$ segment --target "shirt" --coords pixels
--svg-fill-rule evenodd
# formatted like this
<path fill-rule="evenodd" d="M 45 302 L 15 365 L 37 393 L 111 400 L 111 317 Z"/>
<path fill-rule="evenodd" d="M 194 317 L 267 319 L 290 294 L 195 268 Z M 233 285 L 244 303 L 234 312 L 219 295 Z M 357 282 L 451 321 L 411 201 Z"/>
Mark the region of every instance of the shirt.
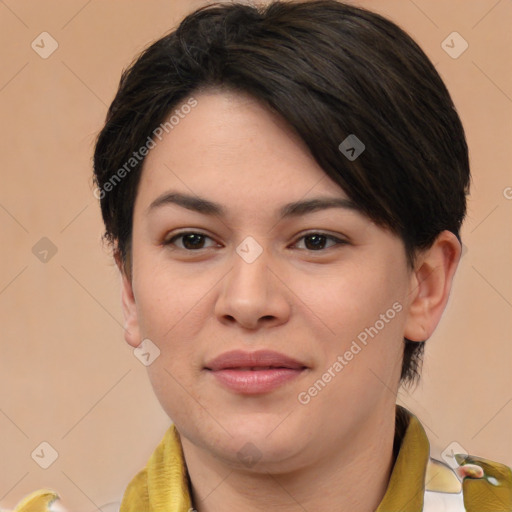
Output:
<path fill-rule="evenodd" d="M 404 407 L 396 404 L 394 448 L 394 462 L 386 492 L 375 512 L 487 512 L 512 511 L 512 471 L 510 467 L 490 460 L 464 454 L 462 464 L 469 463 L 482 467 L 485 476 L 478 478 L 463 477 L 462 482 L 450 466 L 430 457 L 430 445 L 424 429 L 418 419 Z M 126 488 L 119 507 L 113 507 L 120 512 L 195 512 L 192 501 L 190 480 L 184 459 L 180 435 L 173 423 L 166 432 L 145 466 L 132 479 Z M 47 512 L 49 506 L 60 496 L 53 489 L 40 489 L 24 498 L 12 512 Z M 9 512 L 1 508 L 0 512 Z"/>

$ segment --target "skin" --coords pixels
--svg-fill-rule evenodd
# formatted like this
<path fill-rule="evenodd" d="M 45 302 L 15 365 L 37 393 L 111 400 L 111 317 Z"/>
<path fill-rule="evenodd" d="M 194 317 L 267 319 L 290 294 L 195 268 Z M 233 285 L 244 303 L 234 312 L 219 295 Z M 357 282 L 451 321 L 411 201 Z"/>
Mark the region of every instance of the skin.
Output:
<path fill-rule="evenodd" d="M 146 157 L 134 208 L 131 276 L 117 259 L 122 276 L 122 299 L 126 325 L 125 340 L 134 348 L 147 337 L 160 349 L 160 356 L 146 369 L 157 397 L 180 433 L 186 463 L 191 478 L 194 504 L 199 512 L 242 510 L 319 511 L 374 511 L 387 487 L 393 462 L 392 451 L 396 394 L 398 390 L 404 337 L 421 342 L 431 335 L 444 311 L 461 248 L 454 234 L 443 231 L 430 249 L 418 255 L 415 269 L 408 268 L 402 240 L 352 208 L 329 208 L 280 221 L 277 211 L 286 203 L 317 197 L 348 198 L 342 189 L 323 172 L 304 145 L 283 121 L 250 97 L 226 91 L 211 91 L 193 95 L 199 103 Z M 270 349 L 289 355 L 309 367 L 302 375 L 268 394 L 252 396 L 237 394 L 223 387 L 203 366 L 216 355 L 232 349 Z M 362 330 L 373 325 L 397 300 L 403 309 L 305 406 L 296 399 L 300 392 L 307 391 L 348 348 Z M 152 202 L 169 190 L 194 195 L 222 204 L 228 214 L 224 217 L 206 215 L 170 203 L 151 209 Z M 254 262 L 248 264 L 235 250 L 250 235 L 264 250 Z M 254 466 L 241 461 L 237 454 L 249 441 L 260 458 Z M 164 245 L 179 232 L 194 231 L 207 236 L 195 241 L 200 249 L 191 248 L 182 237 Z M 321 237 L 316 247 L 305 235 L 314 233 L 334 236 L 345 244 Z"/>

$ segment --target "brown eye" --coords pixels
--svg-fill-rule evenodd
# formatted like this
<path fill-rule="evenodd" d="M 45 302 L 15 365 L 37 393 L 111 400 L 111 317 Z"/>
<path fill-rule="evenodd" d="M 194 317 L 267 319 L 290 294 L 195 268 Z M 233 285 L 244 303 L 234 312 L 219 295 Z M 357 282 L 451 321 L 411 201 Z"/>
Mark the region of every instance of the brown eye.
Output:
<path fill-rule="evenodd" d="M 175 245 L 176 240 L 182 239 L 182 244 L 177 246 L 180 249 L 192 251 L 201 249 L 205 248 L 204 243 L 206 239 L 211 239 L 211 238 L 201 233 L 193 232 L 184 232 L 174 236 L 170 239 L 164 242 L 164 245 Z"/>
<path fill-rule="evenodd" d="M 330 241 L 335 242 L 329 247 L 345 244 L 348 243 L 335 237 L 330 235 L 319 233 L 309 233 L 300 238 L 299 240 L 305 240 L 305 248 L 310 251 L 320 251 L 325 249 L 326 241 Z"/>

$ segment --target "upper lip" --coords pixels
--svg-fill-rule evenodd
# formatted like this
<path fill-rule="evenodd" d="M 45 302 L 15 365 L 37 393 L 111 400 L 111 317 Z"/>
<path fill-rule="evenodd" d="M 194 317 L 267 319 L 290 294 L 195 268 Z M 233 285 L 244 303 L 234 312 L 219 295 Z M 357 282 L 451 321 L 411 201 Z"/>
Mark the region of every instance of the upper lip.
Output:
<path fill-rule="evenodd" d="M 253 352 L 247 352 L 240 350 L 233 350 L 222 354 L 209 361 L 205 366 L 206 369 L 215 371 L 225 369 L 260 367 L 269 367 L 297 369 L 305 369 L 306 365 L 288 356 L 274 351 L 266 350 L 261 350 Z"/>

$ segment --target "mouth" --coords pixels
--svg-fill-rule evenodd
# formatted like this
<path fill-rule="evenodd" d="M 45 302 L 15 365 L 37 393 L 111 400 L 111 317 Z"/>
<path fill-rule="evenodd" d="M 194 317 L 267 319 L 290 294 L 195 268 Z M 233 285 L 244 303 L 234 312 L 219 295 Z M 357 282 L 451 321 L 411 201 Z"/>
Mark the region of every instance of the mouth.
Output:
<path fill-rule="evenodd" d="M 259 351 L 250 353 L 241 351 L 232 351 L 220 355 L 205 365 L 204 369 L 211 373 L 219 384 L 233 392 L 243 394 L 257 394 L 268 393 L 280 387 L 303 374 L 308 369 L 306 365 L 291 357 L 272 351 Z"/>
<path fill-rule="evenodd" d="M 231 370 L 250 371 L 260 371 L 264 370 L 283 369 L 294 369 L 289 367 L 281 366 L 255 366 L 251 367 L 230 367 L 222 368 L 222 370 Z"/>

